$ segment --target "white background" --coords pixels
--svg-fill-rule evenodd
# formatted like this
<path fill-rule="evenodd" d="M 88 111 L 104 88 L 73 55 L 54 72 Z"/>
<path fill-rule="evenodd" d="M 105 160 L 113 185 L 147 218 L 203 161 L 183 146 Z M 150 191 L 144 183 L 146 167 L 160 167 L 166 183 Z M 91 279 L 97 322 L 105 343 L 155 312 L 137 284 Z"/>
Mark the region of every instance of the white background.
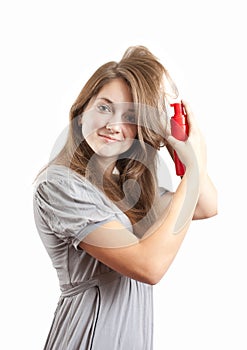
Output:
<path fill-rule="evenodd" d="M 1 100 L 1 265 L 1 349 L 37 350 L 42 348 L 49 329 L 59 294 L 59 289 L 55 272 L 37 234 L 32 215 L 32 183 L 37 172 L 47 162 L 54 141 L 67 124 L 69 109 L 85 82 L 100 65 L 111 60 L 119 61 L 127 46 L 140 44 L 147 46 L 166 66 L 179 87 L 182 97 L 190 102 L 206 139 L 208 147 L 208 164 L 209 172 L 218 190 L 219 200 L 219 215 L 206 221 L 194 222 L 172 266 L 161 282 L 154 287 L 155 301 L 155 350 L 207 350 L 229 349 L 236 350 L 246 350 L 247 294 L 246 271 L 247 265 L 246 232 L 246 131 L 247 108 L 246 97 L 246 51 L 246 13 L 244 1 L 198 1 L 194 0 L 168 1 L 79 1 L 71 0 L 15 1 L 1 2 L 0 8 L 1 62 L 0 68 Z"/>

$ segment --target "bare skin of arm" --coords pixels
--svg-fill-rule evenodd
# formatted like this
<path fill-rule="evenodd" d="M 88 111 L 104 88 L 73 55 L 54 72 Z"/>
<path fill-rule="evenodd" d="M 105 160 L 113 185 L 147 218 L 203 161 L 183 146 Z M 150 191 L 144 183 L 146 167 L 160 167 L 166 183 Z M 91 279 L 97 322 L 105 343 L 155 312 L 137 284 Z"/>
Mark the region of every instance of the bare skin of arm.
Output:
<path fill-rule="evenodd" d="M 145 283 L 152 284 L 157 284 L 166 272 L 174 259 L 181 245 L 193 218 L 200 218 L 215 215 L 216 211 L 216 193 L 213 186 L 206 173 L 206 158 L 205 145 L 200 132 L 194 122 L 192 115 L 188 108 L 187 112 L 190 124 L 190 136 L 186 142 L 178 141 L 172 137 L 168 137 L 169 142 L 179 155 L 180 159 L 186 166 L 186 172 L 181 181 L 177 189 L 173 194 L 169 205 L 160 218 L 144 235 L 142 239 L 138 239 L 120 223 L 117 221 L 110 222 L 101 226 L 87 236 L 87 239 L 80 243 L 80 247 L 92 256 L 114 270 L 126 276 Z M 121 247 L 109 248 L 100 246 L 97 242 L 97 237 L 115 236 L 124 236 L 129 237 L 130 244 L 126 244 Z M 212 202 L 210 210 L 204 208 L 208 207 L 208 200 Z"/>
<path fill-rule="evenodd" d="M 186 194 L 189 180 L 185 174 L 177 190 L 174 194 L 168 213 L 165 213 L 155 225 L 149 229 L 149 232 L 145 233 L 146 238 L 133 242 L 128 246 L 117 248 L 108 248 L 97 246 L 97 240 L 94 245 L 83 242 L 79 246 L 92 256 L 114 270 L 124 275 L 148 284 L 156 284 L 163 277 L 176 255 L 192 220 L 192 215 L 184 224 L 176 234 L 174 234 L 174 229 L 181 211 L 182 204 L 186 205 L 187 200 L 191 206 L 191 200 Z M 96 236 L 101 235 L 105 235 L 115 233 L 117 240 L 117 235 L 130 235 L 130 233 L 123 225 L 116 221 L 108 223 L 96 229 L 92 234 Z M 196 205 L 196 197 L 193 204 Z"/>

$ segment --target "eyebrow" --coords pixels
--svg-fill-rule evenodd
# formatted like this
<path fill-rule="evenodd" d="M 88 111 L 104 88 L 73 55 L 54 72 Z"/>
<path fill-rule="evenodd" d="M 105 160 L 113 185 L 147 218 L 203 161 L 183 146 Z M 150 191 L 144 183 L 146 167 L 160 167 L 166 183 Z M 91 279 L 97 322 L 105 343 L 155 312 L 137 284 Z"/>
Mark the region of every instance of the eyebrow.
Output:
<path fill-rule="evenodd" d="M 119 103 L 117 102 L 114 102 L 109 99 L 105 97 L 99 97 L 95 100 L 103 100 L 110 104 L 114 104 Z M 136 112 L 136 110 L 132 108 L 131 108 L 127 110 L 131 112 Z M 130 103 L 128 102 L 119 102 L 120 103 Z M 133 103 L 132 101 L 131 103 Z"/>
<path fill-rule="evenodd" d="M 105 97 L 99 97 L 95 100 L 104 100 L 109 103 L 111 104 L 114 102 L 109 99 Z"/>

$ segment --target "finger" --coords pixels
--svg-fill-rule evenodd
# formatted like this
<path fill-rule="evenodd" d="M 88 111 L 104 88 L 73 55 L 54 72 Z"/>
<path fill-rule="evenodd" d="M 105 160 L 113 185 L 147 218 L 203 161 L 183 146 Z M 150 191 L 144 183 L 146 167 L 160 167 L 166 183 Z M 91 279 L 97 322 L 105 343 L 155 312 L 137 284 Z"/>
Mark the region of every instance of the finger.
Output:
<path fill-rule="evenodd" d="M 172 136 L 169 136 L 167 139 L 167 140 L 169 144 L 173 149 L 177 149 L 181 147 L 183 147 L 184 143 L 184 141 L 181 141 Z"/>
<path fill-rule="evenodd" d="M 192 132 L 196 126 L 196 122 L 194 114 L 191 107 L 187 101 L 183 100 L 182 99 L 182 104 L 184 108 L 186 113 L 189 126 L 189 131 Z"/>
<path fill-rule="evenodd" d="M 186 100 L 182 100 L 181 102 L 183 107 L 184 107 L 185 111 L 187 115 L 193 115 L 193 113 L 192 109 L 190 105 Z"/>

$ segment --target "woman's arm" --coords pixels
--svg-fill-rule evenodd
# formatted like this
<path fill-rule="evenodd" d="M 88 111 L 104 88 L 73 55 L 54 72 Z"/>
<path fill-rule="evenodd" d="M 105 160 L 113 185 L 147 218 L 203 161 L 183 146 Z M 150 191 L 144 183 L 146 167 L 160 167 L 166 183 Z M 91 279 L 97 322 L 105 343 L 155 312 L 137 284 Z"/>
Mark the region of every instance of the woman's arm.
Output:
<path fill-rule="evenodd" d="M 217 215 L 217 192 L 215 187 L 212 181 L 208 175 L 207 173 L 204 178 L 201 182 L 198 200 L 194 213 L 193 218 L 193 220 L 197 220 L 206 219 L 214 216 Z M 174 193 L 170 192 L 170 196 L 172 197 Z"/>
<path fill-rule="evenodd" d="M 130 245 L 118 248 L 108 248 L 97 245 L 95 238 L 99 236 L 108 239 L 108 235 L 112 238 L 112 233 L 116 234 L 116 241 L 118 236 L 125 235 L 130 235 L 129 231 L 117 221 L 108 223 L 98 228 L 93 232 L 88 235 L 87 243 L 90 239 L 90 234 L 92 238 L 91 244 L 81 242 L 79 246 L 92 256 L 114 270 L 124 275 L 148 284 L 154 284 L 158 283 L 168 269 L 176 255 L 188 229 L 191 222 L 193 213 L 197 200 L 197 194 L 199 187 L 195 188 L 194 178 L 193 174 L 187 175 L 185 174 L 177 190 L 174 194 L 168 212 L 163 215 L 148 231 L 145 235 L 145 239 L 137 240 Z M 189 206 L 191 213 L 190 217 L 182 217 L 187 215 L 188 211 L 186 210 Z M 192 174 L 195 169 L 191 169 Z M 182 212 L 185 208 L 185 213 Z"/>
<path fill-rule="evenodd" d="M 101 226 L 91 233 L 80 243 L 80 247 L 92 256 L 114 270 L 131 278 L 150 284 L 156 284 L 163 277 L 176 255 L 188 229 L 191 222 L 198 199 L 200 182 L 201 165 L 203 162 L 199 159 L 201 156 L 197 140 L 197 130 L 192 129 L 189 142 L 185 142 L 179 141 L 170 136 L 168 140 L 176 150 L 180 158 L 186 166 L 186 172 L 171 200 L 168 210 L 161 215 L 159 220 L 146 232 L 144 232 L 144 238 L 140 240 L 136 238 L 131 239 L 131 233 L 122 225 L 118 222 L 111 222 Z M 118 237 L 126 237 L 130 237 L 130 243 L 117 247 Z M 106 247 L 102 245 L 104 239 L 107 243 Z M 116 248 L 109 248 L 114 245 Z M 111 242 L 115 237 L 115 242 Z M 197 148 L 197 152 L 193 151 Z"/>
<path fill-rule="evenodd" d="M 200 181 L 200 188 L 198 200 L 194 213 L 193 220 L 205 219 L 217 215 L 217 192 L 215 187 L 207 172 L 206 167 L 206 147 L 202 135 L 201 136 L 201 147 L 203 156 L 204 168 L 204 174 L 201 174 Z M 186 112 L 190 118 L 190 123 L 192 118 L 194 124 L 195 122 L 194 117 L 190 107 L 184 100 L 183 102 Z M 169 143 L 166 147 L 172 159 L 174 158 L 174 154 L 172 146 Z M 199 134 L 201 132 L 198 130 Z"/>
<path fill-rule="evenodd" d="M 186 171 L 177 189 L 172 196 L 168 209 L 162 214 L 157 222 L 146 232 L 140 241 L 120 223 L 116 221 L 107 223 L 98 228 L 87 236 L 85 240 L 80 243 L 80 247 L 92 256 L 106 265 L 124 275 L 137 280 L 150 284 L 156 284 L 161 279 L 168 269 L 175 257 L 187 232 L 194 215 L 202 215 L 201 211 L 210 196 L 212 202 L 213 212 L 215 209 L 215 200 L 213 200 L 211 182 L 204 175 L 206 172 L 206 154 L 204 141 L 200 132 L 187 105 L 186 110 L 190 125 L 190 134 L 187 142 L 179 141 L 169 135 L 168 141 L 178 154 L 180 159 L 186 165 Z M 127 237 L 127 241 L 123 240 L 118 247 L 118 237 Z M 208 188 L 211 188 L 211 195 L 208 195 Z M 103 242 L 107 242 L 106 246 Z"/>
<path fill-rule="evenodd" d="M 197 220 L 202 219 L 209 218 L 213 216 L 217 215 L 217 193 L 216 189 L 209 176 L 206 173 L 201 181 L 199 196 L 195 211 L 193 218 L 193 220 Z"/>

